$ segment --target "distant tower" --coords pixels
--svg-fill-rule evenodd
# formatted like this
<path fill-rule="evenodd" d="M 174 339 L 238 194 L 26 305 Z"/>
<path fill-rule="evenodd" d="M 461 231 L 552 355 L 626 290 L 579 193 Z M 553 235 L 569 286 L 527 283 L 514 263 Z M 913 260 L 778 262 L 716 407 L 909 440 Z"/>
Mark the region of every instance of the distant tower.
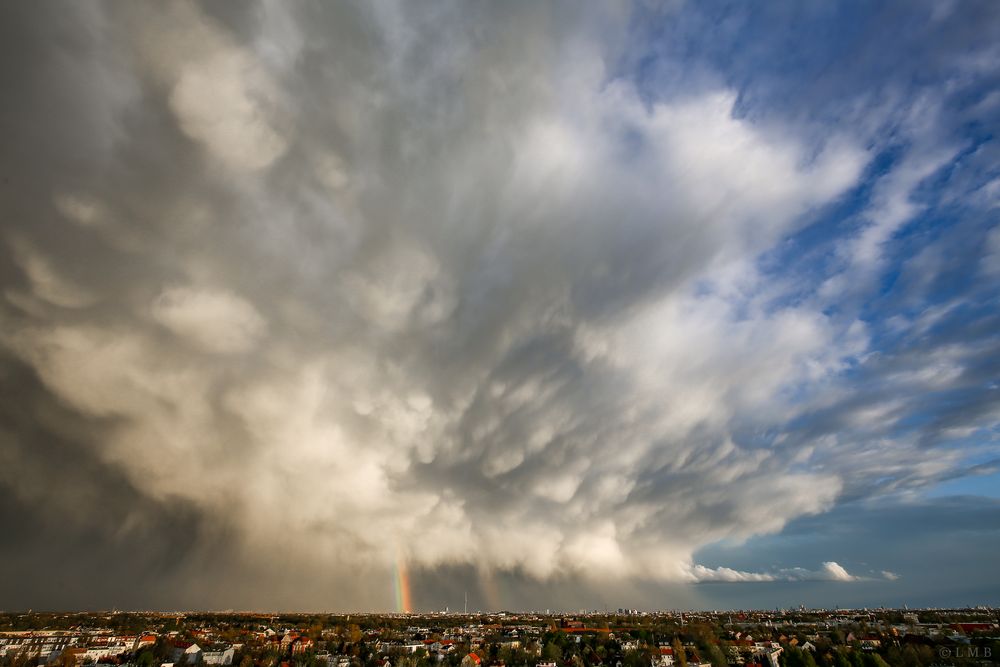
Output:
<path fill-rule="evenodd" d="M 467 589 L 465 592 L 464 613 L 466 616 L 468 613 L 468 602 Z"/>

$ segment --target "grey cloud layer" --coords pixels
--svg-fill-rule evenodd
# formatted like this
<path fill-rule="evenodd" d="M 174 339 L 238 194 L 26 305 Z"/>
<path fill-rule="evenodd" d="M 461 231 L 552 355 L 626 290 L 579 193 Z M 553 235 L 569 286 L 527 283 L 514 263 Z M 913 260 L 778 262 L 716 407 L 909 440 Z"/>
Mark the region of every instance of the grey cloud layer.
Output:
<path fill-rule="evenodd" d="M 625 8 L 590 17 L 572 6 L 360 4 L 136 5 L 109 3 L 67 7 L 46 4 L 7 8 L 3 78 L 16 92 L 3 116 L 12 141 L 4 167 L 2 362 L 8 378 L 36 377 L 22 395 L 24 417 L 5 419 L 3 490 L 41 523 L 58 520 L 86 533 L 111 504 L 124 528 L 101 539 L 114 551 L 158 533 L 180 556 L 133 561 L 141 572 L 168 571 L 215 584 L 173 600 L 202 600 L 227 589 L 223 561 L 262 575 L 259 594 L 294 601 L 277 571 L 307 573 L 342 593 L 341 606 L 385 605 L 387 595 L 352 582 L 359 569 L 373 579 L 398 560 L 426 570 L 448 566 L 515 571 L 539 578 L 575 573 L 594 580 L 635 576 L 678 582 L 711 578 L 691 555 L 709 542 L 776 531 L 796 516 L 826 511 L 857 477 L 887 465 L 846 447 L 820 424 L 809 438 L 793 428 L 771 448 L 742 441 L 737 429 L 776 429 L 824 409 L 844 419 L 842 372 L 870 351 L 863 324 L 825 313 L 823 299 L 776 308 L 754 259 L 856 183 L 869 159 L 864 136 L 833 132 L 819 142 L 735 115 L 736 93 L 722 86 L 652 106 L 607 67 L 622 47 L 629 17 Z M 914 486 L 947 474 L 956 463 L 905 438 L 886 441 L 896 475 Z M 39 493 L 48 480 L 72 486 L 76 477 L 47 467 L 54 454 L 40 442 L 52 441 L 113 487 L 75 497 L 67 490 Z M 860 446 L 880 435 L 877 418 L 853 413 Z M 849 576 L 825 562 L 824 578 Z"/>

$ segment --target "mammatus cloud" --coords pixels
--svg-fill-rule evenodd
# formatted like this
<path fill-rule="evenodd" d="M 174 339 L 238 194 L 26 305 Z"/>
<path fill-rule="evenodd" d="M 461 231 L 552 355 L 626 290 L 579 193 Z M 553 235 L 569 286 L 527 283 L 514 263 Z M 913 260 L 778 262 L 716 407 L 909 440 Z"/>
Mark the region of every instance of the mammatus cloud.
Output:
<path fill-rule="evenodd" d="M 746 112 L 736 88 L 708 75 L 699 86 L 652 99 L 637 81 L 615 70 L 628 41 L 629 12 L 529 6 L 451 7 L 427 16 L 411 4 L 199 6 L 185 3 L 166 7 L 101 5 L 68 10 L 56 20 L 27 12 L 16 19 L 33 41 L 37 86 L 20 98 L 13 155 L 34 186 L 5 190 L 14 217 L 4 226 L 4 303 L 0 309 L 4 363 L 36 378 L 34 426 L 10 429 L 19 467 L 31 471 L 32 441 L 50 433 L 127 488 L 138 527 L 177 503 L 200 522 L 187 573 L 221 547 L 244 570 L 328 575 L 347 591 L 404 562 L 418 571 L 460 566 L 550 580 L 574 576 L 597 583 L 634 577 L 672 582 L 858 580 L 837 563 L 763 573 L 697 566 L 693 554 L 706 544 L 778 532 L 792 519 L 829 510 L 841 498 L 919 488 L 963 467 L 960 452 L 923 446 L 920 434 L 893 430 L 905 417 L 905 400 L 859 400 L 857 376 L 889 398 L 961 386 L 984 347 L 936 344 L 929 333 L 898 358 L 879 350 L 881 333 L 857 299 L 835 308 L 836 295 L 876 289 L 888 243 L 920 209 L 906 203 L 949 156 L 927 128 L 903 128 L 925 139 L 918 165 L 882 180 L 861 224 L 839 235 L 832 268 L 806 280 L 769 271 L 766 259 L 861 185 L 878 150 L 867 127 L 788 125 Z M 44 515 L 63 506 L 29 495 L 40 473 L 2 479 L 6 489 Z M 941 429 L 976 429 L 996 422 L 986 408 L 943 419 Z M 281 577 L 272 573 L 260 594 L 281 595 Z M 351 600 L 385 605 L 378 593 L 353 591 Z M 67 46 L 57 36 L 68 25 L 81 37 Z M 102 502 L 81 503 L 81 526 Z"/>
<path fill-rule="evenodd" d="M 15 261 L 30 284 L 30 294 L 13 289 L 9 290 L 6 295 L 9 301 L 18 303 L 25 308 L 30 309 L 41 303 L 67 308 L 81 308 L 92 304 L 95 300 L 95 296 L 89 293 L 83 288 L 63 278 L 46 258 L 28 245 L 12 239 L 11 248 Z"/>
<path fill-rule="evenodd" d="M 208 352 L 221 353 L 233 353 L 246 352 L 252 348 L 266 328 L 265 323 L 252 305 L 243 299 L 230 293 L 179 287 L 168 287 L 152 302 L 152 318 L 176 334 Z"/>

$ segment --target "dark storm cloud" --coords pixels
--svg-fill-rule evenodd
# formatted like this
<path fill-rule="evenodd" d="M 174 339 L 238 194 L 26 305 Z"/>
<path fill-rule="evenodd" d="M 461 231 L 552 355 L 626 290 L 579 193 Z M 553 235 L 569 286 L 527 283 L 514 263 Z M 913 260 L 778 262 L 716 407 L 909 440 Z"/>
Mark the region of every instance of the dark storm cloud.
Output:
<path fill-rule="evenodd" d="M 163 604 L 163 586 L 184 566 L 200 542 L 223 547 L 205 524 L 194 505 L 181 497 L 159 502 L 150 498 L 119 472 L 101 462 L 92 447 L 103 429 L 52 401 L 29 368 L 7 359 L 0 374 L 0 385 L 4 396 L 18 396 L 17 402 L 5 401 L 2 409 L 0 494 L 4 537 L 0 549 L 5 571 L 4 599 L 29 601 L 38 608 L 84 608 Z"/>
<path fill-rule="evenodd" d="M 611 600 L 622 581 L 684 582 L 764 577 L 760 572 L 697 567 L 691 555 L 707 543 L 780 531 L 789 520 L 830 509 L 838 500 L 926 486 L 970 467 L 956 447 L 944 456 L 934 448 L 996 424 L 991 319 L 981 312 L 965 332 L 948 316 L 918 335 L 891 338 L 892 320 L 866 317 L 885 272 L 901 272 L 907 296 L 883 300 L 916 331 L 945 299 L 923 269 L 898 270 L 888 242 L 920 213 L 910 199 L 925 180 L 955 162 L 951 130 L 939 106 L 844 96 L 844 70 L 828 84 L 872 118 L 856 127 L 816 115 L 815 125 L 746 110 L 773 90 L 719 77 L 711 57 L 697 64 L 698 85 L 657 98 L 622 68 L 638 14 L 625 4 L 586 10 L 574 4 L 173 4 L 160 7 L 109 2 L 70 6 L 43 4 L 3 7 L 4 161 L 0 361 L 10 402 L 3 411 L 5 525 L 4 562 L 27 573 L 1 590 L 14 605 L 371 608 L 388 604 L 390 570 L 406 563 L 435 603 L 472 586 L 490 606 L 543 606 L 540 591 L 566 608 L 588 599 Z M 871 193 L 848 224 L 823 241 L 838 258 L 828 273 L 770 274 L 757 260 L 860 190 Z M 870 180 L 873 129 L 895 123 L 908 148 L 898 163 Z M 831 556 L 786 566 L 786 578 L 851 579 Z M 972 40 L 970 60 L 944 49 L 939 67 L 973 77 L 991 45 Z M 947 299 L 985 311 L 993 291 L 953 286 Z M 986 191 L 981 168 L 954 172 L 951 192 Z M 62 579 L 42 580 L 41 574 L 82 548 Z M 927 253 L 923 263 L 943 276 L 955 268 Z M 976 258 L 992 277 L 987 252 Z"/>

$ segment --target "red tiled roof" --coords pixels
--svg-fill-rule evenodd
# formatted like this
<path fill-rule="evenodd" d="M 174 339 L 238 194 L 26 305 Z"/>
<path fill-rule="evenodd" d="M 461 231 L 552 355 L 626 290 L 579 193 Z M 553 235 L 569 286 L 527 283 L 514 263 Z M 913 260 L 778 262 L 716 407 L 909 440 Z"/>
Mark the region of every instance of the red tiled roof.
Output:
<path fill-rule="evenodd" d="M 952 628 L 961 630 L 963 632 L 972 632 L 989 630 L 993 628 L 993 624 L 989 623 L 958 623 L 951 626 Z"/>

